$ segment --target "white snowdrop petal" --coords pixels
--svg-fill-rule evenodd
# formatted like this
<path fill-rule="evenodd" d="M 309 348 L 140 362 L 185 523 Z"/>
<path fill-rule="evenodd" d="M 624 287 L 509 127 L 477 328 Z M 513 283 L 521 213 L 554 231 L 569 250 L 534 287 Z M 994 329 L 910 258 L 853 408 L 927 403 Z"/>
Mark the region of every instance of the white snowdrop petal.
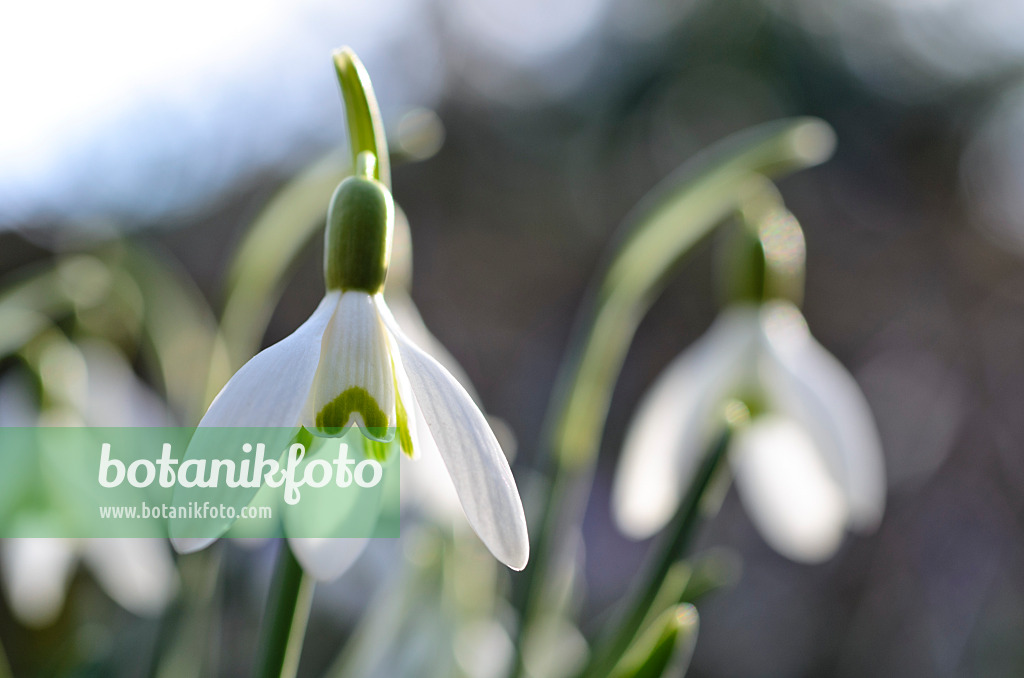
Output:
<path fill-rule="evenodd" d="M 171 536 L 170 541 L 175 551 L 181 554 L 187 554 L 199 551 L 205 548 L 217 540 L 218 537 L 175 537 Z"/>
<path fill-rule="evenodd" d="M 1 551 L 3 580 L 5 594 L 13 613 L 23 624 L 35 628 L 42 628 L 54 622 L 62 609 L 72 567 L 75 560 L 71 544 L 68 540 L 56 538 L 10 538 L 4 540 Z"/>
<path fill-rule="evenodd" d="M 764 382 L 774 409 L 794 419 L 807 429 L 843 491 L 849 506 L 851 524 L 858 529 L 870 530 L 877 526 L 884 509 L 886 488 L 883 457 L 878 432 L 865 397 L 849 372 L 812 337 L 801 314 L 789 303 L 777 302 L 765 307 L 762 317 L 765 358 L 762 365 Z"/>
<path fill-rule="evenodd" d="M 83 557 L 93 575 L 108 594 L 125 609 L 140 616 L 158 616 L 177 592 L 179 583 L 172 558 L 165 540 L 156 538 L 97 538 L 85 540 L 83 544 Z"/>
<path fill-rule="evenodd" d="M 365 538 L 301 538 L 291 537 L 288 543 L 304 571 L 319 581 L 333 581 L 346 572 L 362 553 L 369 541 Z"/>
<path fill-rule="evenodd" d="M 399 346 L 404 367 L 407 373 L 419 407 L 449 474 L 471 526 L 495 557 L 514 570 L 524 569 L 529 557 L 529 543 L 524 512 L 519 494 L 507 460 L 484 416 L 463 387 L 434 359 L 404 337 L 381 299 L 381 313 Z"/>
<path fill-rule="evenodd" d="M 773 415 L 766 415 L 759 418 L 736 434 L 730 454 L 739 496 L 752 520 L 767 543 L 781 554 L 795 561 L 810 563 L 820 562 L 832 556 L 838 548 L 843 537 L 847 520 L 846 503 L 841 489 L 836 483 L 811 439 L 803 429 L 793 421 Z"/>
<path fill-rule="evenodd" d="M 88 426 L 173 426 L 173 416 L 159 396 L 136 376 L 123 354 L 105 341 L 94 339 L 80 341 L 79 346 L 86 364 L 88 401 L 82 418 Z"/>
<path fill-rule="evenodd" d="M 416 398 L 406 371 L 400 362 L 400 348 L 392 335 L 396 357 L 396 381 L 402 402 L 406 410 L 406 421 L 414 450 L 413 459 L 402 454 L 401 499 L 403 505 L 414 504 L 442 525 L 462 516 L 459 499 Z"/>
<path fill-rule="evenodd" d="M 249 426 L 272 427 L 292 427 L 298 425 L 320 359 L 321 339 L 338 302 L 339 293 L 331 292 L 326 295 L 310 318 L 288 337 L 262 351 L 246 363 L 228 382 L 214 400 L 199 425 L 205 427 L 238 427 Z"/>
<path fill-rule="evenodd" d="M 457 493 L 436 447 L 430 438 L 431 444 L 427 447 L 422 446 L 418 457 L 414 460 L 403 457 L 401 476 L 401 500 L 403 505 L 412 505 L 439 524 L 450 524 L 457 519 L 462 520 L 463 513 Z"/>
<path fill-rule="evenodd" d="M 306 428 L 336 435 L 344 426 L 358 425 L 368 437 L 380 440 L 389 440 L 393 437 L 396 420 L 395 382 L 390 349 L 386 331 L 373 297 L 364 292 L 350 291 L 342 294 L 335 313 L 323 334 L 321 357 L 313 381 L 309 405 L 304 411 Z"/>
<path fill-rule="evenodd" d="M 434 358 L 461 384 L 478 404 L 479 398 L 463 368 L 445 347 L 429 330 L 410 296 L 403 290 L 385 291 L 385 300 L 394 320 L 408 339 Z"/>
<path fill-rule="evenodd" d="M 634 538 L 646 538 L 662 528 L 674 513 L 707 447 L 717 409 L 724 398 L 737 388 L 746 366 L 751 365 L 757 334 L 757 310 L 748 306 L 739 306 L 725 311 L 705 334 L 666 368 L 642 400 L 627 433 L 612 491 L 612 509 L 617 523 L 626 534 Z"/>

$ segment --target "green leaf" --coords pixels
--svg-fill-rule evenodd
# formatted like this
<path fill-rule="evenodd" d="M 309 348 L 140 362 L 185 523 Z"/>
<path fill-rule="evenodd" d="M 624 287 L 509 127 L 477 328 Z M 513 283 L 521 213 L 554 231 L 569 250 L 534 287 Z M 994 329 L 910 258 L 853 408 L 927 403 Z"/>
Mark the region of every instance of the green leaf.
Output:
<path fill-rule="evenodd" d="M 658 678 L 662 676 L 683 676 L 688 666 L 696 640 L 699 622 L 697 611 L 691 604 L 672 605 L 639 635 L 610 674 L 610 678 Z"/>

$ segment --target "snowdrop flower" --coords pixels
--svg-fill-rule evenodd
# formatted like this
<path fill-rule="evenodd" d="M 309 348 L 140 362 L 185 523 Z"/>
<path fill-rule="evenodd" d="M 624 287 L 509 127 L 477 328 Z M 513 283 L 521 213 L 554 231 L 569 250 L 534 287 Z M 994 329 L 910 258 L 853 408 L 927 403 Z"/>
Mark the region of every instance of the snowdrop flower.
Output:
<path fill-rule="evenodd" d="M 166 541 L 158 538 L 105 538 L 81 539 L 26 537 L 4 538 L 0 558 L 3 591 L 17 620 L 30 627 L 41 628 L 54 622 L 63 607 L 69 582 L 79 561 L 85 564 L 106 593 L 128 611 L 141 616 L 159 615 L 178 590 L 179 581 Z M 141 382 L 120 353 L 102 340 L 83 340 L 76 345 L 63 340 L 51 342 L 43 349 L 40 361 L 40 377 L 52 406 L 41 413 L 29 395 L 31 388 L 14 373 L 0 382 L 0 426 L 50 425 L 97 426 L 135 425 L 140 426 L 170 425 L 170 416 L 158 396 Z M 29 526 L 47 518 L 26 513 L 18 518 L 29 532 L 37 532 Z"/>
<path fill-rule="evenodd" d="M 798 562 L 818 562 L 831 557 L 838 548 L 846 527 L 869 532 L 880 522 L 885 500 L 885 480 L 878 434 L 865 399 L 851 375 L 812 337 L 798 308 L 786 301 L 776 300 L 762 305 L 737 303 L 724 311 L 705 335 L 667 368 L 644 398 L 627 436 L 613 490 L 613 508 L 618 524 L 635 539 L 649 536 L 670 520 L 711 439 L 716 413 L 728 397 L 746 401 L 754 416 L 751 424 L 735 435 L 729 453 L 740 498 L 762 536 L 778 552 Z"/>
<path fill-rule="evenodd" d="M 440 455 L 470 524 L 496 558 L 516 571 L 526 566 L 529 549 L 524 511 L 508 462 L 485 417 L 462 385 L 441 364 L 409 339 L 396 322 L 382 295 L 389 262 L 395 209 L 389 191 L 372 177 L 373 154 L 363 153 L 356 176 L 341 182 L 332 199 L 325 238 L 325 274 L 327 293 L 311 317 L 291 335 L 256 355 L 233 376 L 214 400 L 199 426 L 305 427 L 317 436 L 335 436 L 356 425 L 367 439 L 382 442 L 396 440 L 402 452 L 413 458 L 436 451 Z M 352 551 L 340 540 L 292 540 L 296 556 L 312 576 L 329 579 L 340 573 L 332 561 L 339 553 Z M 175 546 L 182 553 L 200 549 L 213 539 L 176 539 Z"/>

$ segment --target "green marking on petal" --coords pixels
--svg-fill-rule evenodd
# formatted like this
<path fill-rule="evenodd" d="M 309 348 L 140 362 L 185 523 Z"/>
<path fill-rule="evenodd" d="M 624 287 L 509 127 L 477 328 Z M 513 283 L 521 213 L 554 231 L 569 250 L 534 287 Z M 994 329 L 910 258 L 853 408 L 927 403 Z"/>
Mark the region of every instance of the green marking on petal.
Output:
<path fill-rule="evenodd" d="M 409 428 L 407 412 L 402 402 L 400 395 L 396 388 L 396 412 L 398 436 L 401 450 L 412 459 L 414 452 L 413 444 Z"/>
<path fill-rule="evenodd" d="M 361 415 L 364 427 L 364 432 L 385 441 L 390 440 L 394 434 L 393 430 L 389 430 L 387 416 L 367 390 L 361 387 L 354 386 L 347 389 L 324 406 L 316 415 L 315 424 L 319 431 L 327 435 L 339 435 L 355 412 Z"/>
<path fill-rule="evenodd" d="M 290 444 L 296 444 L 294 443 L 302 444 L 306 450 L 311 450 L 313 443 L 313 436 L 305 427 L 300 427 L 299 431 L 294 436 Z"/>
<path fill-rule="evenodd" d="M 389 443 L 370 439 L 366 439 L 364 446 L 364 454 L 366 458 L 373 459 L 384 463 L 388 458 L 388 453 L 394 442 Z"/>

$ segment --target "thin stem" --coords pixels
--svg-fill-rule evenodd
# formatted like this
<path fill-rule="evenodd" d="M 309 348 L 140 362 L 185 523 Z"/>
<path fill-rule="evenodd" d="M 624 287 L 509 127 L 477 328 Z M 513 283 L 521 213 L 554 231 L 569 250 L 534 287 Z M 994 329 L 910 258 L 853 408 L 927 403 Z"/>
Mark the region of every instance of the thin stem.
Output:
<path fill-rule="evenodd" d="M 344 99 L 348 123 L 349 139 L 353 167 L 362 152 L 371 152 L 377 160 L 373 177 L 391 189 L 389 159 L 383 124 L 378 106 L 369 77 L 360 60 L 350 48 L 344 47 L 334 52 L 333 56 L 337 75 Z"/>
<path fill-rule="evenodd" d="M 0 678 L 13 678 L 13 672 L 11 668 L 3 645 L 0 642 Z"/>
<path fill-rule="evenodd" d="M 268 605 L 264 620 L 257 674 L 258 678 L 293 678 L 297 671 L 312 599 L 314 584 L 304 573 L 286 541 L 282 541 L 278 552 Z"/>
<path fill-rule="evenodd" d="M 695 534 L 699 522 L 704 495 L 726 455 L 733 432 L 731 427 L 726 427 L 707 453 L 659 548 L 650 561 L 646 572 L 637 580 L 637 586 L 630 597 L 631 602 L 603 641 L 595 644 L 596 650 L 587 665 L 579 676 L 589 678 L 603 678 L 611 672 L 641 630 L 641 626 L 650 613 L 669 569 L 686 553 Z"/>
<path fill-rule="evenodd" d="M 161 622 L 161 634 L 149 676 L 156 678 L 172 678 L 185 675 L 204 675 L 208 663 L 215 661 L 213 651 L 218 645 L 217 638 L 220 626 L 218 602 L 223 593 L 221 582 L 223 571 L 224 549 L 222 543 L 179 560 L 178 567 L 182 582 L 182 594 L 174 609 L 169 611 Z"/>

